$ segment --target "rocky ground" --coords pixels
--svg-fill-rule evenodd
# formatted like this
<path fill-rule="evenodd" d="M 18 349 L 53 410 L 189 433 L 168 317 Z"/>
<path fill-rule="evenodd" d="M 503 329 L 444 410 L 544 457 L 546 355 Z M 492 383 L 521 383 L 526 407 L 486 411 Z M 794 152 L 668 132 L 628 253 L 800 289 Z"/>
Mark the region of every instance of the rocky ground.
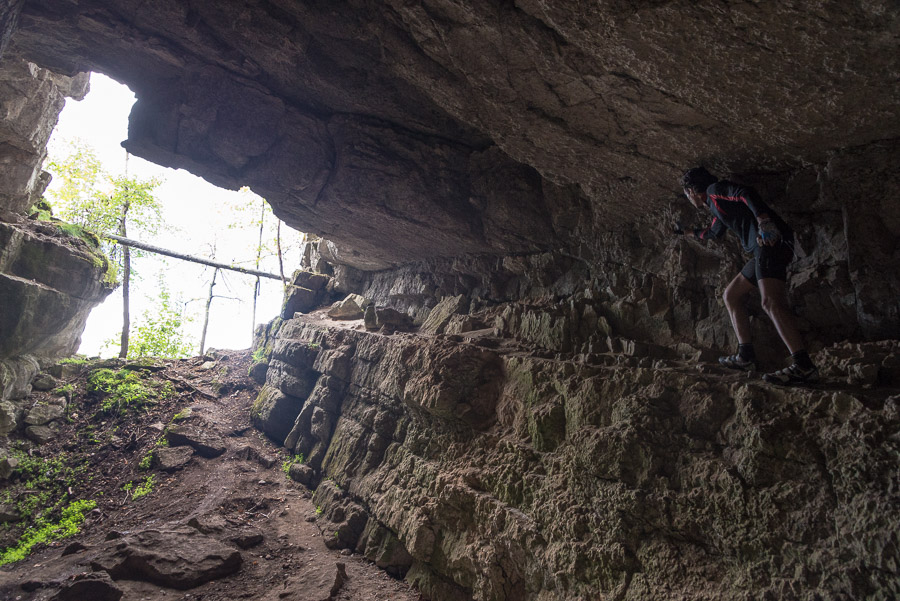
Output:
<path fill-rule="evenodd" d="M 78 535 L 35 547 L 28 557 L 0 567 L 0 598 L 14 600 L 73 599 L 174 599 L 359 600 L 417 600 L 419 594 L 357 555 L 326 548 L 309 491 L 286 477 L 289 458 L 249 425 L 250 407 L 258 388 L 248 377 L 249 352 L 226 351 L 190 359 L 126 365 L 113 361 L 100 365 L 69 365 L 60 371 L 53 390 L 33 393 L 26 401 L 33 407 L 62 407 L 64 415 L 30 431 L 31 437 L 46 435 L 44 444 L 12 436 L 8 457 L 18 457 L 0 488 L 5 502 L 1 546 L 11 550 L 32 516 L 17 515 L 17 510 L 40 511 L 28 502 L 37 496 L 46 501 L 94 500 L 97 507 L 89 511 Z M 102 366 L 121 374 L 130 370 L 154 385 L 162 398 L 142 406 L 109 408 L 110 395 L 88 391 L 88 376 Z M 27 470 L 34 465 L 49 466 L 43 478 Z"/>

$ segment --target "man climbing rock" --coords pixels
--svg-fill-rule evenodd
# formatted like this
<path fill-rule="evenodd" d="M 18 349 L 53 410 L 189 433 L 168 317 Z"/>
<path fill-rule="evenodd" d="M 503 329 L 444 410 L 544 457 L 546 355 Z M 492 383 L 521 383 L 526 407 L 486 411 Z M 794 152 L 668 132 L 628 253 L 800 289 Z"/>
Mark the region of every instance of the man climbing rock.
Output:
<path fill-rule="evenodd" d="M 718 361 L 726 367 L 743 370 L 756 370 L 756 357 L 750 338 L 750 323 L 744 300 L 753 289 L 758 287 L 763 308 L 774 324 L 782 340 L 791 354 L 793 362 L 789 367 L 763 375 L 764 381 L 780 384 L 803 384 L 817 382 L 819 375 L 806 350 L 805 345 L 787 301 L 786 287 L 787 267 L 793 257 L 793 231 L 761 198 L 753 188 L 718 179 L 701 166 L 687 170 L 682 176 L 681 184 L 687 199 L 697 208 L 706 207 L 714 217 L 708 228 L 693 230 L 693 235 L 701 240 L 720 238 L 730 229 L 738 236 L 745 251 L 753 256 L 726 288 L 723 298 L 739 343 L 738 354 L 721 357 Z"/>

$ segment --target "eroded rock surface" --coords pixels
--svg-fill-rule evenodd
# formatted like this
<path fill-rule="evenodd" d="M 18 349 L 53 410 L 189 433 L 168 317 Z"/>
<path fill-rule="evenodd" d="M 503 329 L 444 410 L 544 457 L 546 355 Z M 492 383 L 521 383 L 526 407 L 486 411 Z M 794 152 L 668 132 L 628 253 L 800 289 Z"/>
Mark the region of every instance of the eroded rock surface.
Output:
<path fill-rule="evenodd" d="M 90 562 L 94 570 L 107 572 L 113 579 L 143 580 L 171 588 L 187 589 L 233 573 L 241 568 L 242 558 L 240 552 L 191 528 L 159 530 L 147 530 L 112 541 L 108 549 Z"/>
<path fill-rule="evenodd" d="M 664 354 L 649 342 L 625 341 L 594 354 L 535 350 L 535 336 L 497 338 L 393 335 L 346 329 L 312 315 L 284 322 L 271 364 L 282 376 L 268 379 L 268 389 L 290 386 L 287 366 L 302 367 L 305 387 L 316 380 L 308 396 L 283 394 L 276 421 L 257 411 L 257 424 L 295 453 L 303 453 L 319 480 L 314 500 L 322 509 L 323 533 L 334 546 L 354 549 L 415 581 L 428 598 L 506 600 L 594 599 L 603 594 L 623 599 L 669 598 L 673 594 L 695 599 L 734 599 L 751 590 L 754 597 L 890 598 L 900 592 L 897 494 L 900 421 L 900 345 L 894 342 L 829 347 L 816 355 L 827 381 L 816 389 L 785 389 L 711 365 Z M 295 424 L 285 438 L 285 420 Z"/>

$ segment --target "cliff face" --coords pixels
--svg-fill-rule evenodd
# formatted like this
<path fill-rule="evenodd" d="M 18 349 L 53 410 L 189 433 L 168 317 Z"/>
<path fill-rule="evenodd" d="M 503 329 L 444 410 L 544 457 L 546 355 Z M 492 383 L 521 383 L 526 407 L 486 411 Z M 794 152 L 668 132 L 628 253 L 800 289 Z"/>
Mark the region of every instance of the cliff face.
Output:
<path fill-rule="evenodd" d="M 615 337 L 609 350 L 591 355 L 562 351 L 571 342 L 566 332 L 532 317 L 507 328 L 509 313 L 495 315 L 495 328 L 441 336 L 371 333 L 333 322 L 316 313 L 287 320 L 271 350 L 266 384 L 254 408 L 254 420 L 269 436 L 306 460 L 292 476 L 317 489 L 314 500 L 329 522 L 325 532 L 328 546 L 352 549 L 416 583 L 428 598 L 443 600 L 734 599 L 893 598 L 900 592 L 897 528 L 900 518 L 897 504 L 900 350 L 897 341 L 832 347 L 816 356 L 829 384 L 817 390 L 787 390 L 715 368 L 665 356 L 665 348 Z"/>
<path fill-rule="evenodd" d="M 334 541 L 414 580 L 434 599 L 548 600 L 552 599 L 779 598 L 890 598 L 898 594 L 897 403 L 900 300 L 900 154 L 898 14 L 891 3 L 638 3 L 409 1 L 292 2 L 283 0 L 201 3 L 31 0 L 0 5 L 9 59 L 23 58 L 63 74 L 97 69 L 129 85 L 138 96 L 125 145 L 131 152 L 231 188 L 250 184 L 292 226 L 324 237 L 308 250 L 307 267 L 334 276 L 320 297 L 356 292 L 425 324 L 419 334 L 372 333 L 286 312 L 284 327 L 268 329 L 266 386 L 253 412 L 260 429 L 309 461 L 295 476 L 312 487 L 334 526 Z M 757 188 L 797 232 L 798 257 L 792 266 L 790 297 L 828 382 L 818 390 L 785 391 L 708 367 L 734 341 L 719 296 L 744 259 L 732 244 L 704 244 L 671 234 L 674 224 L 707 225 L 680 195 L 676 176 L 698 163 Z M 757 304 L 751 303 L 755 341 L 769 367 L 784 357 L 781 345 Z M 303 299 L 298 285 L 289 307 Z"/>
<path fill-rule="evenodd" d="M 886 3 L 819 3 L 814 6 L 699 3 L 614 3 L 588 8 L 577 2 L 370 2 L 322 3 L 270 2 L 70 2 L 34 0 L 24 3 L 8 52 L 67 73 L 98 69 L 130 85 L 137 95 L 126 148 L 161 164 L 187 168 L 228 188 L 247 184 L 268 199 L 286 222 L 332 241 L 332 260 L 363 270 L 381 269 L 427 258 L 560 250 L 596 265 L 610 250 L 609 236 L 628 236 L 614 260 L 662 276 L 642 259 L 668 251 L 667 236 L 675 219 L 699 222 L 681 198 L 675 179 L 682 169 L 696 163 L 759 185 L 768 199 L 803 233 L 802 249 L 828 272 L 809 279 L 816 296 L 830 296 L 836 287 L 827 279 L 839 279 L 839 312 L 855 314 L 841 326 L 871 337 L 898 335 L 898 268 L 897 161 L 898 16 Z"/>
<path fill-rule="evenodd" d="M 110 293 L 111 283 L 104 282 L 108 262 L 99 249 L 50 223 L 26 220 L 23 213 L 40 198 L 49 181 L 49 175 L 41 169 L 46 156 L 46 145 L 66 97 L 80 98 L 87 92 L 87 74 L 71 77 L 55 74 L 17 57 L 7 57 L 0 66 L 0 239 L 0 401 L 22 398 L 30 389 L 31 380 L 42 362 L 68 356 L 76 351 L 90 310 Z"/>

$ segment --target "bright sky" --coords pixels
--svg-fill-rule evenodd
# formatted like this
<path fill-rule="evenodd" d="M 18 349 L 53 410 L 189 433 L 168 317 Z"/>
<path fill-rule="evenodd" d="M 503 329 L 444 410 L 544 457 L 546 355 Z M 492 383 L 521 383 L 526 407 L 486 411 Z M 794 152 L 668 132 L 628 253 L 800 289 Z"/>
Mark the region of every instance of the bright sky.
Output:
<path fill-rule="evenodd" d="M 155 191 L 163 207 L 163 219 L 173 230 L 143 241 L 185 254 L 210 258 L 215 247 L 215 261 L 254 268 L 259 230 L 257 225 L 227 226 L 259 219 L 262 200 L 253 193 L 223 190 L 185 171 L 164 168 L 131 155 L 127 162 L 128 176 L 144 179 L 157 176 L 166 182 Z M 68 100 L 49 144 L 51 157 L 61 159 L 67 154 L 66 143 L 78 139 L 93 147 L 105 170 L 116 175 L 125 174 L 126 154 L 120 143 L 127 138 L 128 115 L 136 97 L 128 88 L 101 74 L 92 74 L 90 92 L 82 102 Z M 194 321 L 188 325 L 188 337 L 199 343 L 212 268 L 155 255 L 132 259 L 140 279 L 132 282 L 131 321 L 133 329 L 145 311 L 153 311 L 161 276 L 173 300 L 183 302 Z M 248 348 L 251 342 L 252 295 L 255 277 L 220 270 L 214 294 L 227 298 L 215 298 L 212 304 L 206 343 L 207 348 L 232 349 Z M 101 305 L 94 309 L 87 323 L 79 353 L 89 355 L 116 356 L 119 347 L 102 349 L 106 341 L 120 334 L 122 319 L 122 296 L 119 288 Z M 257 302 L 256 323 L 267 322 L 278 314 L 282 300 L 282 286 L 280 281 L 262 278 L 261 295 Z M 282 247 L 292 246 L 283 260 L 286 278 L 299 266 L 299 233 L 282 224 Z M 277 257 L 263 258 L 260 270 L 278 274 Z"/>

